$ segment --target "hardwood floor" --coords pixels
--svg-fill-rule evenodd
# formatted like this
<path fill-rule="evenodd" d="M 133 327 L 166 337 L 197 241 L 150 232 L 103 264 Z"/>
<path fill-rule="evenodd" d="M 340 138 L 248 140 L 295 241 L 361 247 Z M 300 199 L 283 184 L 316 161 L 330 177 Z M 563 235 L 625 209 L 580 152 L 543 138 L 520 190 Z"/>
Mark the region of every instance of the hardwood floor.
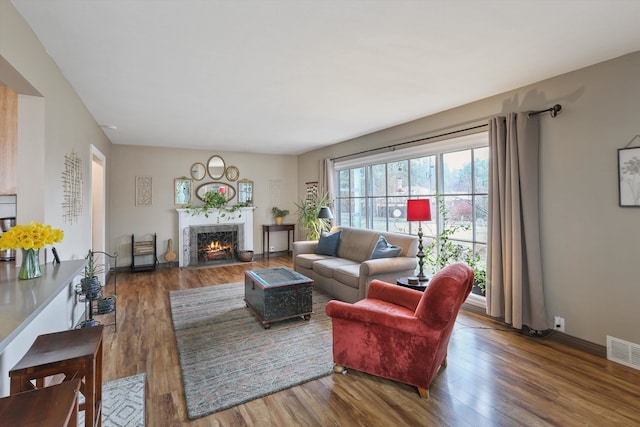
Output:
<path fill-rule="evenodd" d="M 486 426 L 640 426 L 640 372 L 547 339 L 526 336 L 483 317 L 466 311 L 460 313 L 449 347 L 448 366 L 433 381 L 430 401 L 420 399 L 415 388 L 350 370 L 347 375 L 335 374 L 192 421 L 187 420 L 181 376 L 169 305 L 168 291 L 243 281 L 243 270 L 279 266 L 291 266 L 290 258 L 285 256 L 225 267 L 186 270 L 176 267 L 141 273 L 118 273 L 118 331 L 114 333 L 112 327 L 106 330 L 104 346 L 104 380 L 109 381 L 143 372 L 147 373 L 146 416 L 148 426 Z"/>

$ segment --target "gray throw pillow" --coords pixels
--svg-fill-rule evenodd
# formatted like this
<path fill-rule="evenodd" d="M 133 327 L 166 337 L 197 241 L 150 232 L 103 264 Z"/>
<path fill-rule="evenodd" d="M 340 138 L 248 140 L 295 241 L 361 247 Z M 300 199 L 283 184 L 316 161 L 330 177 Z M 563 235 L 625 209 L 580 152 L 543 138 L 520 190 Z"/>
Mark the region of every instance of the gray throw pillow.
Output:
<path fill-rule="evenodd" d="M 380 236 L 372 252 L 370 259 L 389 258 L 398 257 L 402 251 L 402 248 L 394 245 L 389 244 L 384 236 Z"/>

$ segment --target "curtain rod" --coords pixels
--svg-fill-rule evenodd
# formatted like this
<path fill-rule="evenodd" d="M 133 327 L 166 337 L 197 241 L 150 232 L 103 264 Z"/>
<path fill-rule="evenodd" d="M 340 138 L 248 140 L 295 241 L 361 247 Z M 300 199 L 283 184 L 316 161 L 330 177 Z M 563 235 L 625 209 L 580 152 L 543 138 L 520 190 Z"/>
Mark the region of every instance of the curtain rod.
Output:
<path fill-rule="evenodd" d="M 332 158 L 329 160 L 333 161 L 344 158 L 368 153 L 381 150 L 390 149 L 394 149 L 397 147 L 405 145 L 429 140 L 464 132 L 481 128 L 489 126 L 485 123 L 483 124 L 458 130 L 422 138 L 404 142 L 394 144 L 376 148 L 374 148 Z"/>
<path fill-rule="evenodd" d="M 561 111 L 562 107 L 560 104 L 556 104 L 552 107 L 547 109 L 536 111 L 530 112 L 528 113 L 528 117 L 533 117 L 531 116 L 542 114 L 546 112 L 550 113 L 551 117 L 556 117 L 558 112 Z"/>
<path fill-rule="evenodd" d="M 390 149 L 394 149 L 397 147 L 418 142 L 420 142 L 438 138 L 481 128 L 489 126 L 488 124 L 482 124 L 476 126 L 440 134 L 427 137 L 380 147 L 349 154 L 336 157 L 329 159 L 332 161 L 348 157 L 355 156 L 381 150 Z M 554 106 L 547 109 L 537 111 L 529 112 L 528 117 L 541 114 L 546 112 L 550 113 L 551 117 L 556 117 L 558 112 L 563 108 L 560 104 L 555 104 Z"/>

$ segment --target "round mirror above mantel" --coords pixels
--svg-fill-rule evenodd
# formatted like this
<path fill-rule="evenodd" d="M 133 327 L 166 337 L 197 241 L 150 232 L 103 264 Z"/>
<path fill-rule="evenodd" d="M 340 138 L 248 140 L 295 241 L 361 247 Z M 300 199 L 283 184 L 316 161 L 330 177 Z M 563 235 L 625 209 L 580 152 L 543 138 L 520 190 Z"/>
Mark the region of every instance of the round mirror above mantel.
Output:
<path fill-rule="evenodd" d="M 225 174 L 226 166 L 224 161 L 221 156 L 217 155 L 212 155 L 209 159 L 207 163 L 207 170 L 209 175 L 213 180 L 217 180 L 223 178 Z"/>
<path fill-rule="evenodd" d="M 205 165 L 199 162 L 192 164 L 190 174 L 191 172 L 191 176 L 194 180 L 198 181 L 203 180 L 206 175 L 206 170 Z"/>
<path fill-rule="evenodd" d="M 204 201 L 204 195 L 209 191 L 220 192 L 220 188 L 224 188 L 224 192 L 227 198 L 230 202 L 236 195 L 236 189 L 231 185 L 227 183 L 221 182 L 210 182 L 200 185 L 196 190 L 196 195 L 200 200 Z"/>
<path fill-rule="evenodd" d="M 237 181 L 239 177 L 239 169 L 235 166 L 228 166 L 226 169 L 225 175 L 227 179 L 231 182 Z"/>

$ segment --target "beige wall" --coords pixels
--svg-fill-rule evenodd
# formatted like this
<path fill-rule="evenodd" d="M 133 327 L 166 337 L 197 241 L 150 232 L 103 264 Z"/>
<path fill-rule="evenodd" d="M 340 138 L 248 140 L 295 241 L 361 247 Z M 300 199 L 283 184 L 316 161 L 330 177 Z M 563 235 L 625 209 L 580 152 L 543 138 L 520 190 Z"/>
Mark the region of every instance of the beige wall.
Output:
<path fill-rule="evenodd" d="M 294 156 L 275 156 L 191 150 L 117 147 L 117 155 L 112 158 L 112 146 L 105 135 L 9 0 L 0 0 L 0 81 L 19 93 L 18 187 L 18 222 L 44 221 L 65 231 L 64 241 L 56 245 L 63 260 L 82 258 L 91 245 L 91 147 L 92 143 L 106 158 L 107 171 L 106 196 L 107 211 L 106 250 L 110 252 L 118 251 L 121 255 L 120 265 L 128 265 L 130 234 L 158 233 L 158 249 L 161 254 L 165 253 L 167 238 L 177 239 L 177 222 L 172 190 L 174 178 L 189 174 L 190 165 L 196 162 L 205 162 L 213 154 L 221 154 L 229 165 L 236 165 L 240 171 L 240 177 L 255 180 L 255 202 L 254 249 L 260 254 L 262 245 L 261 224 L 273 222 L 269 210 L 274 204 L 292 211 L 286 222 L 295 222 L 295 212 L 297 164 Z M 61 175 L 64 168 L 64 156 L 74 150 L 82 161 L 83 189 L 83 213 L 75 224 L 64 223 L 62 204 L 64 194 Z M 154 202 L 151 208 L 135 208 L 134 203 L 134 178 L 141 175 L 154 177 Z M 286 249 L 286 234 L 279 233 L 272 236 L 271 243 L 278 250 Z"/>
<path fill-rule="evenodd" d="M 247 178 L 254 181 L 254 253 L 262 253 L 262 224 L 274 223 L 270 211 L 273 205 L 290 210 L 291 214 L 286 218 L 286 222 L 297 222 L 295 214 L 297 163 L 296 156 L 252 154 L 212 150 L 201 150 L 115 145 L 112 150 L 113 171 L 110 175 L 112 202 L 109 208 L 113 226 L 109 244 L 119 252 L 121 265 L 130 264 L 130 249 L 131 235 L 142 236 L 157 233 L 159 261 L 165 263 L 164 254 L 167 250 L 167 239 L 173 239 L 175 253 L 178 249 L 178 219 L 173 192 L 174 178 L 190 177 L 190 166 L 197 162 L 205 164 L 213 154 L 221 155 L 227 166 L 236 166 L 240 173 L 239 179 Z M 135 207 L 135 176 L 151 177 L 153 185 L 153 206 Z M 273 233 L 270 243 L 278 250 L 286 250 L 286 233 Z M 194 187 L 213 180 L 208 177 L 200 181 L 194 181 Z M 237 182 L 230 182 L 232 186 L 237 189 Z M 237 203 L 237 198 L 230 203 Z"/>
<path fill-rule="evenodd" d="M 17 159 L 18 95 L 14 90 L 7 86 L 0 85 L 0 194 L 15 194 L 17 189 Z"/>
<path fill-rule="evenodd" d="M 623 148 L 640 130 L 640 53 L 634 53 L 603 63 L 402 125 L 299 156 L 298 192 L 303 195 L 305 181 L 316 180 L 318 161 L 325 157 L 332 157 L 448 131 L 485 121 L 488 117 L 509 112 L 542 109 L 559 102 L 564 110 L 554 119 L 545 114 L 540 120 L 541 134 L 541 234 L 543 255 L 544 285 L 550 325 L 554 315 L 565 317 L 567 334 L 602 345 L 606 344 L 606 334 L 640 344 L 640 315 L 636 305 L 640 299 L 640 282 L 637 271 L 640 237 L 640 209 L 618 207 L 617 148 Z"/>
<path fill-rule="evenodd" d="M 635 268 L 638 251 L 640 209 L 618 208 L 617 191 L 617 149 L 623 147 L 640 131 L 638 117 L 640 109 L 640 53 L 632 54 L 399 126 L 299 156 L 297 160 L 289 156 L 270 156 L 208 151 L 123 147 L 113 147 L 31 31 L 8 0 L 0 0 L 0 80 L 23 95 L 21 108 L 41 121 L 35 125 L 32 154 L 19 154 L 18 196 L 25 206 L 19 213 L 19 222 L 40 219 L 65 230 L 65 240 L 59 247 L 63 260 L 84 256 L 90 244 L 90 145 L 94 144 L 107 158 L 107 250 L 120 250 L 125 260 L 127 252 L 121 242 L 132 233 L 158 233 L 160 254 L 165 252 L 167 238 L 176 239 L 176 219 L 172 197 L 173 178 L 187 175 L 192 162 L 203 162 L 212 154 L 221 154 L 229 165 L 238 166 L 241 176 L 256 181 L 256 218 L 254 249 L 261 251 L 261 224 L 271 222 L 269 210 L 273 204 L 295 211 L 293 202 L 305 196 L 305 182 L 317 180 L 319 160 L 477 124 L 496 114 L 549 107 L 560 102 L 564 109 L 556 119 L 541 117 L 541 216 L 545 290 L 549 316 L 558 315 L 565 317 L 567 334 L 603 345 L 607 334 L 640 344 L 639 317 L 636 302 L 640 300 L 640 289 Z M 83 160 L 84 190 L 83 214 L 77 224 L 64 224 L 62 217 L 62 173 L 65 155 L 74 150 Z M 155 204 L 150 208 L 135 208 L 134 203 L 134 179 L 136 175 L 153 176 Z M 32 88 L 42 96 L 39 101 L 23 96 L 34 95 Z M 287 243 L 275 240 L 279 250 Z M 22 80 L 15 83 L 15 70 Z M 7 64 L 11 66 L 10 75 L 6 75 Z"/>
<path fill-rule="evenodd" d="M 78 259 L 85 255 L 91 244 L 90 173 L 91 158 L 89 145 L 94 144 L 108 158 L 111 144 L 40 43 L 9 0 L 0 0 L 0 80 L 20 94 L 18 104 L 19 111 L 18 126 L 18 171 L 17 184 L 18 206 L 18 222 L 43 221 L 65 231 L 65 237 L 62 243 L 56 245 L 62 259 Z M 70 154 L 72 150 L 81 158 L 84 182 L 83 193 L 83 212 L 78 222 L 72 225 L 64 222 L 62 204 L 64 193 L 61 175 L 64 168 L 65 154 Z"/>

